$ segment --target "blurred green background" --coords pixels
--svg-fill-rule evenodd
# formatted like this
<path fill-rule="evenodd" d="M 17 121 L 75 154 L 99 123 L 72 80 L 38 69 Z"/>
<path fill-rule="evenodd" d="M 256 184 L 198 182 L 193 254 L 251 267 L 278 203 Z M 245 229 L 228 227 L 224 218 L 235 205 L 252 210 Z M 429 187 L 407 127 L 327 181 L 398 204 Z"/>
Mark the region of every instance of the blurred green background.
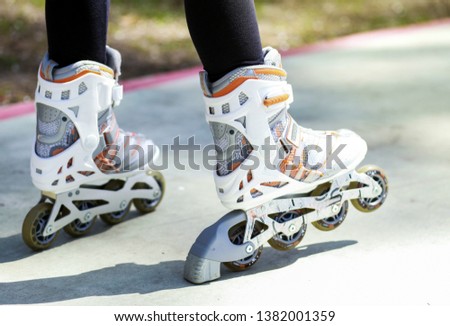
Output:
<path fill-rule="evenodd" d="M 450 0 L 261 0 L 255 0 L 263 46 L 270 45 L 282 50 L 298 47 L 302 45 L 358 32 L 423 22 L 441 18 L 450 17 Z M 123 79 L 199 65 L 199 60 L 190 39 L 184 16 L 183 0 L 111 0 L 111 14 L 108 38 L 108 43 L 122 52 L 123 58 Z M 36 73 L 39 62 L 46 49 L 46 36 L 44 12 L 44 0 L 0 0 L 0 105 L 32 99 L 36 82 Z"/>

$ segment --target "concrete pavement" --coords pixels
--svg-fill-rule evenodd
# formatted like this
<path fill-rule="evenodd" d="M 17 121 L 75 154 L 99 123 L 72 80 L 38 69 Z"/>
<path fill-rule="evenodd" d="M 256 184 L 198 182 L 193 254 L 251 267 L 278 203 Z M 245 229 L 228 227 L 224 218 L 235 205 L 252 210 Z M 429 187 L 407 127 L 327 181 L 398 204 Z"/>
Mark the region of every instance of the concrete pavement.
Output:
<path fill-rule="evenodd" d="M 306 304 L 381 305 L 450 305 L 450 167 L 450 23 L 350 38 L 318 51 L 301 51 L 284 59 L 284 64 L 294 89 L 295 102 L 290 112 L 300 124 L 315 129 L 351 128 L 368 141 L 369 151 L 364 163 L 377 164 L 385 169 L 390 181 L 390 194 L 384 206 L 378 211 L 366 215 L 351 208 L 346 222 L 337 230 L 327 233 L 319 231 L 309 225 L 305 239 L 299 247 L 289 252 L 278 252 L 266 246 L 259 262 L 245 273 L 223 271 L 221 280 L 199 286 L 192 285 L 183 279 L 184 259 L 199 233 L 227 211 L 216 198 L 211 171 L 179 171 L 172 166 L 163 172 L 167 183 L 165 198 L 155 213 L 138 217 L 136 212 L 124 223 L 110 228 L 98 220 L 89 236 L 74 240 L 62 232 L 55 245 L 45 252 L 33 253 L 22 243 L 21 226 L 26 213 L 38 201 L 39 193 L 32 185 L 29 175 L 29 153 L 35 127 L 33 114 L 0 121 L 0 166 L 2 185 L 0 192 L 0 304 L 93 305 L 302 305 Z M 204 120 L 202 102 L 197 76 L 193 75 L 166 83 L 128 93 L 117 113 L 122 128 L 151 135 L 156 144 L 171 144 L 177 135 L 184 144 L 191 135 L 202 147 L 212 142 L 208 127 Z"/>

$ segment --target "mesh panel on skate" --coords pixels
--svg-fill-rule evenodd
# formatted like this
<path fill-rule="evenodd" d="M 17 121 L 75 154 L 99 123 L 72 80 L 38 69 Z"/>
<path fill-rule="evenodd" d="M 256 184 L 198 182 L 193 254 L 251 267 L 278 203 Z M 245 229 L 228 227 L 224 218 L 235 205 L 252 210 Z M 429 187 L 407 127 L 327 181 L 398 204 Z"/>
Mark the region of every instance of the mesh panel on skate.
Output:
<path fill-rule="evenodd" d="M 243 134 L 233 127 L 225 124 L 215 122 L 211 122 L 210 125 L 217 153 L 217 165 L 216 167 L 218 175 L 222 176 L 230 173 L 236 169 L 248 156 L 251 152 L 252 148 L 247 139 L 243 135 Z"/>
<path fill-rule="evenodd" d="M 250 192 L 250 193 L 253 199 L 254 198 L 258 197 L 262 195 L 263 195 L 263 193 L 255 188 L 252 188 Z"/>
<path fill-rule="evenodd" d="M 53 136 L 57 134 L 60 129 L 61 125 L 61 119 L 57 119 L 48 122 L 38 119 L 37 122 L 37 129 L 38 135 L 40 135 Z"/>
<path fill-rule="evenodd" d="M 240 92 L 239 97 L 239 102 L 241 106 L 247 102 L 248 98 L 248 97 L 244 92 Z"/>
<path fill-rule="evenodd" d="M 85 83 L 83 81 L 79 86 L 78 90 L 78 94 L 80 95 L 84 93 L 88 89 Z"/>
<path fill-rule="evenodd" d="M 236 79 L 245 75 L 247 71 L 246 69 L 240 69 L 238 70 L 233 74 L 229 77 L 228 82 L 230 83 Z"/>
<path fill-rule="evenodd" d="M 258 79 L 262 80 L 271 81 L 276 81 L 285 80 L 285 78 L 277 75 L 267 74 L 257 74 L 258 78 Z"/>
<path fill-rule="evenodd" d="M 91 171 L 77 171 L 79 172 L 76 172 L 80 174 L 88 177 L 89 176 L 95 174 L 95 172 Z"/>
<path fill-rule="evenodd" d="M 274 181 L 276 182 L 269 182 L 261 183 L 260 185 L 268 187 L 279 188 L 281 188 L 290 183 L 288 182 Z"/>
<path fill-rule="evenodd" d="M 39 135 L 53 136 L 57 134 L 46 134 L 42 132 L 40 134 L 38 126 L 38 135 L 36 143 L 35 150 L 37 155 L 44 158 L 53 156 L 61 152 L 66 149 L 74 143 L 79 137 L 78 133 L 73 123 L 70 121 L 65 124 L 66 125 L 61 125 L 60 128 L 65 128 L 61 138 L 53 142 L 48 143 L 42 141 L 43 138 Z"/>
<path fill-rule="evenodd" d="M 61 100 L 68 100 L 70 97 L 70 90 L 65 90 L 67 91 L 62 91 L 61 96 Z"/>
<path fill-rule="evenodd" d="M 229 113 L 230 111 L 230 105 L 231 104 L 227 103 L 223 105 L 222 106 L 222 113 L 225 114 Z"/>

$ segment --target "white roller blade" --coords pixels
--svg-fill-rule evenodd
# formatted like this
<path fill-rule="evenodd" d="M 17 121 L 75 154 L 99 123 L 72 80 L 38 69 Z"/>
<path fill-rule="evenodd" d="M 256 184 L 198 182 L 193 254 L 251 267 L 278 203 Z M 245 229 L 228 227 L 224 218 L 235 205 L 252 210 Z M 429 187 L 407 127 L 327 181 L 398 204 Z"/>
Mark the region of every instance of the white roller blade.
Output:
<path fill-rule="evenodd" d="M 122 100 L 122 86 L 117 83 L 120 72 L 120 53 L 107 47 L 108 66 L 92 61 L 83 61 L 61 68 L 54 62 L 45 57 L 40 66 L 35 99 L 37 118 L 37 131 L 31 154 L 31 175 L 33 183 L 42 193 L 41 201 L 29 211 L 23 223 L 22 234 L 25 242 L 32 250 L 43 250 L 49 248 L 61 229 L 76 237 L 83 235 L 91 228 L 97 216 L 110 225 L 119 223 L 126 217 L 132 202 L 140 212 L 145 213 L 153 211 L 160 202 L 164 192 L 164 179 L 160 172 L 150 170 L 150 163 L 158 157 L 160 151 L 153 143 L 142 135 L 121 130 L 117 124 L 113 110 Z"/>
<path fill-rule="evenodd" d="M 355 170 L 364 158 L 367 150 L 366 142 L 350 130 L 326 131 L 316 131 L 299 126 L 287 112 L 293 100 L 292 87 L 286 81 L 287 74 L 281 67 L 281 57 L 275 49 L 267 47 L 264 51 L 265 65 L 238 68 L 213 84 L 208 82 L 206 73 L 201 73 L 201 80 L 206 110 L 206 118 L 210 125 L 217 150 L 217 169 L 214 175 L 217 194 L 224 205 L 233 211 L 202 232 L 190 250 L 185 267 L 185 278 L 194 283 L 203 283 L 220 277 L 216 263 L 223 263 L 233 271 L 244 270 L 254 265 L 259 258 L 264 244 L 268 243 L 277 250 L 289 250 L 295 248 L 305 236 L 307 223 L 311 222 L 316 227 L 324 231 L 332 230 L 342 224 L 347 213 L 349 200 L 361 211 L 370 212 L 381 206 L 386 198 L 388 187 L 386 175 L 380 168 L 368 166 Z"/>

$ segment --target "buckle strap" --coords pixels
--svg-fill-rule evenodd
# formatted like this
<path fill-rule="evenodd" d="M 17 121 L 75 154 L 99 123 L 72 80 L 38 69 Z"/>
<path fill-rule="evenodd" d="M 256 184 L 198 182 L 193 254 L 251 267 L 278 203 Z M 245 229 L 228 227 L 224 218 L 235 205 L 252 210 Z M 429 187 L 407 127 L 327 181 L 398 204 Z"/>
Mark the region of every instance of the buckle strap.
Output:
<path fill-rule="evenodd" d="M 118 106 L 123 98 L 123 85 L 121 85 L 117 84 L 113 86 L 112 93 L 112 107 L 114 107 Z"/>

